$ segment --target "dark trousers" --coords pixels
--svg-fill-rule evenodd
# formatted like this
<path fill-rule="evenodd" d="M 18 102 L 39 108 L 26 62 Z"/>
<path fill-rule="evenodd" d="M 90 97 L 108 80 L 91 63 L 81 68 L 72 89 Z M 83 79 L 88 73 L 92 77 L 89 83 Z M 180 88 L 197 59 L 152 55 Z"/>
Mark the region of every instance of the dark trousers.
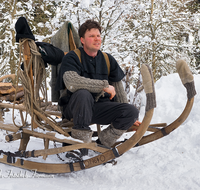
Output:
<path fill-rule="evenodd" d="M 67 106 L 64 107 L 63 112 L 65 118 L 69 119 L 73 118 L 74 127 L 72 128 L 79 129 L 90 129 L 89 125 L 92 123 L 101 124 L 103 125 L 112 124 L 114 128 L 122 130 L 126 130 L 128 129 L 134 124 L 138 117 L 139 112 L 138 111 L 134 106 L 126 103 L 121 103 L 108 101 L 100 102 L 95 102 L 90 92 L 86 90 L 79 90 L 72 94 L 72 95 L 67 105 Z"/>

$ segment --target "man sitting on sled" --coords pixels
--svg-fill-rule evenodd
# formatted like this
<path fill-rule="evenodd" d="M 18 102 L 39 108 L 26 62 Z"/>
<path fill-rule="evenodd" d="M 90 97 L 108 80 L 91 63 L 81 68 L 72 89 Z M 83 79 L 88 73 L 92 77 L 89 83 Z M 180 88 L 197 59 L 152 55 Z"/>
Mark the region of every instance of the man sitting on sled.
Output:
<path fill-rule="evenodd" d="M 59 104 L 62 108 L 64 117 L 70 120 L 72 117 L 74 125 L 71 132 L 71 137 L 82 140 L 87 143 L 92 141 L 91 140 L 93 133 L 89 126 L 91 123 L 95 123 L 103 125 L 111 124 L 100 133 L 97 143 L 110 147 L 111 147 L 122 134 L 134 124 L 138 126 L 141 122 L 137 121 L 138 115 L 138 110 L 132 105 L 128 104 L 127 98 L 121 81 L 125 75 L 114 58 L 109 53 L 107 55 L 109 59 L 110 69 L 108 69 L 107 63 L 103 53 L 100 51 L 101 43 L 101 28 L 98 22 L 92 20 L 88 20 L 82 24 L 78 32 L 79 32 L 80 39 L 83 46 L 79 48 L 81 55 L 81 60 L 74 51 L 71 51 L 65 55 L 62 61 L 57 82 L 57 90 L 65 89 L 59 100 Z"/>

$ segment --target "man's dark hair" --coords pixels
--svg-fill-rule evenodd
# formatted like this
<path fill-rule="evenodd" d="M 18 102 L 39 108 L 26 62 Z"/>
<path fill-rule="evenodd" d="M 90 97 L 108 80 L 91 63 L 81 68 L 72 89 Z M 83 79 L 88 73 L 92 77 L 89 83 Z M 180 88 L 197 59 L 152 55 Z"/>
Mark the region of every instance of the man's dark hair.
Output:
<path fill-rule="evenodd" d="M 87 30 L 91 30 L 93 28 L 98 29 L 101 34 L 101 28 L 100 24 L 96 21 L 92 20 L 87 20 L 86 22 L 85 20 L 85 24 L 84 22 L 80 27 L 78 31 L 80 39 L 82 37 L 84 37 L 85 33 Z"/>

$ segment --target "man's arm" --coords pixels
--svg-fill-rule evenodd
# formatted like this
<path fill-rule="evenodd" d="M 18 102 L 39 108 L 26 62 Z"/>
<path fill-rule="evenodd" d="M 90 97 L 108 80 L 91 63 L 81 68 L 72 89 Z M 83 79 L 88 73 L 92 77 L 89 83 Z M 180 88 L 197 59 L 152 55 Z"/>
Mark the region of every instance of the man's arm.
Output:
<path fill-rule="evenodd" d="M 85 89 L 92 93 L 100 93 L 104 91 L 102 90 L 109 87 L 109 84 L 107 80 L 101 80 L 85 78 L 85 77 L 79 75 L 77 72 L 73 71 L 66 71 L 63 76 L 63 80 L 67 89 L 72 92 L 74 92 L 80 89 Z"/>

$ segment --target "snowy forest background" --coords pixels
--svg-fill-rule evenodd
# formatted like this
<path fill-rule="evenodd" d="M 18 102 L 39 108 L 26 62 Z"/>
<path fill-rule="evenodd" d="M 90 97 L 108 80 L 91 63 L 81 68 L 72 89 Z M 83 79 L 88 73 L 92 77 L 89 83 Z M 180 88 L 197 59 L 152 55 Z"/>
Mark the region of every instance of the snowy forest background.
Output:
<path fill-rule="evenodd" d="M 15 24 L 18 18 L 22 16 L 26 18 L 37 41 L 41 41 L 50 42 L 51 37 L 57 32 L 64 22 L 70 20 L 76 29 L 87 19 L 92 18 L 99 22 L 103 28 L 102 37 L 102 48 L 101 50 L 112 54 L 126 73 L 125 87 L 128 94 L 130 90 L 130 83 L 135 89 L 137 86 L 141 64 L 145 63 L 149 64 L 152 69 L 155 82 L 161 77 L 176 72 L 175 64 L 177 59 L 182 58 L 186 60 L 194 74 L 200 74 L 200 47 L 199 43 L 200 39 L 200 1 L 196 0 L 102 0 L 12 0 L 0 0 L 0 76 L 12 73 L 16 74 L 19 61 L 19 44 L 15 42 Z M 49 66 L 46 72 L 50 74 L 51 67 Z"/>

